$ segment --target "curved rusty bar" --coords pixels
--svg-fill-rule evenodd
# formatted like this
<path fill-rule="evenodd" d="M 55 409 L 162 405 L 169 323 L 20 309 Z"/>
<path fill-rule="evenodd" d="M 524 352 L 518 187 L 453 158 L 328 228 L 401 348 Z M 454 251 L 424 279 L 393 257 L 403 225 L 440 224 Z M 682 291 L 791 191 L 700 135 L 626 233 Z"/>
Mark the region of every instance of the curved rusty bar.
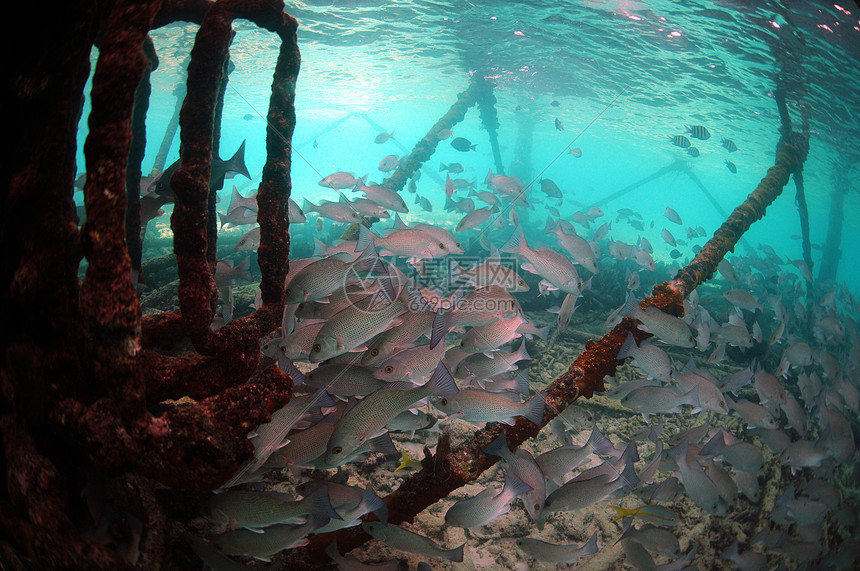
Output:
<path fill-rule="evenodd" d="M 180 114 L 181 165 L 170 179 L 176 201 L 170 224 L 175 235 L 174 246 L 180 282 L 178 292 L 180 311 L 195 349 L 202 354 L 212 354 L 214 341 L 210 325 L 216 309 L 217 292 L 214 280 L 214 264 L 207 259 L 209 246 L 208 221 L 209 182 L 211 171 L 212 145 L 212 130 L 218 91 L 229 44 L 232 38 L 232 15 L 226 2 L 217 2 L 210 7 L 203 19 L 192 50 L 187 79 L 188 89 Z"/>
<path fill-rule="evenodd" d="M 177 238 L 174 243 L 180 279 L 179 293 L 180 309 L 195 348 L 202 354 L 211 354 L 217 351 L 215 338 L 209 327 L 214 314 L 217 297 L 213 276 L 214 264 L 206 255 L 214 250 L 207 236 L 209 183 L 212 147 L 211 126 L 215 118 L 215 109 L 229 44 L 232 38 L 232 20 L 243 18 L 279 35 L 282 41 L 273 81 L 267 136 L 267 160 L 258 197 L 261 238 L 258 257 L 263 276 L 261 284 L 264 303 L 268 304 L 256 318 L 235 323 L 232 328 L 247 326 L 260 330 L 275 326 L 283 307 L 283 285 L 287 270 L 289 245 L 287 219 L 287 201 L 291 189 L 289 180 L 291 139 L 295 123 L 294 101 L 296 80 L 300 63 L 296 36 L 297 22 L 283 11 L 283 3 L 262 0 L 223 0 L 214 4 L 203 19 L 193 50 L 188 72 L 188 92 L 180 114 L 181 138 L 183 151 L 182 164 L 171 179 L 177 199 L 171 223 Z"/>
<path fill-rule="evenodd" d="M 125 241 L 126 189 L 126 171 L 132 143 L 131 126 L 135 95 L 149 61 L 142 48 L 154 18 L 160 7 L 160 2 L 136 2 L 129 0 L 114 6 L 100 49 L 100 56 L 93 76 L 92 109 L 89 119 L 89 132 L 84 147 L 88 175 L 84 188 L 87 219 L 82 229 L 82 242 L 88 265 L 81 289 L 81 310 L 90 336 L 95 366 L 95 379 L 106 395 L 118 406 L 121 418 L 135 418 L 143 411 L 144 387 L 138 359 L 141 333 L 141 312 L 131 271 L 132 267 Z"/>

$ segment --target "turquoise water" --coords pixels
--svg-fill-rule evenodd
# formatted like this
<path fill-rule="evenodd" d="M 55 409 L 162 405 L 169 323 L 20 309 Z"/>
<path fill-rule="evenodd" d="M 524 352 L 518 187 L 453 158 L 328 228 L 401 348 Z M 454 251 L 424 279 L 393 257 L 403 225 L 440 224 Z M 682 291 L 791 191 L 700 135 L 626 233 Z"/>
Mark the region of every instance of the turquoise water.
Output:
<path fill-rule="evenodd" d="M 773 163 L 780 122 L 773 94 L 778 76 L 783 77 L 795 129 L 800 129 L 800 104 L 809 112 L 811 140 L 804 172 L 813 245 L 824 245 L 832 191 L 842 185 L 854 185 L 846 196 L 838 281 L 857 297 L 860 268 L 852 245 L 860 241 L 857 142 L 860 131 L 860 9 L 835 4 L 712 2 L 368 2 L 304 2 L 286 9 L 298 19 L 302 65 L 297 88 L 292 180 L 294 201 L 337 200 L 337 192 L 317 184 L 325 176 L 341 170 L 379 182 L 388 175 L 376 169 L 383 156 L 407 154 L 468 86 L 473 73 L 486 77 L 494 85 L 502 160 L 506 173 L 521 176 L 534 210 L 519 209 L 529 240 L 554 241 L 542 232 L 550 205 L 568 219 L 598 203 L 606 214 L 578 232 L 588 237 L 604 222 L 612 222 L 611 240 L 631 245 L 644 236 L 651 242 L 661 273 L 643 272 L 639 298 L 647 295 L 656 276 L 671 277 L 671 266 L 686 262 L 736 206 L 752 191 Z M 792 267 L 754 274 L 740 255 L 761 254 L 761 245 L 772 247 L 783 261 L 801 258 L 800 225 L 791 184 L 746 235 L 732 261 L 749 280 L 736 287 L 720 276 L 701 290 L 702 301 L 719 325 L 728 323 L 731 308 L 718 289 L 747 288 L 767 308 L 757 314 L 766 341 L 780 320 L 767 295 L 779 292 L 790 316 L 787 332 L 807 339 L 816 351 L 815 362 L 781 375 L 783 351 L 796 340 L 790 336 L 755 355 L 809 408 L 810 440 L 837 449 L 846 438 L 830 440 L 836 420 L 821 420 L 820 402 L 844 390 L 817 352 L 822 347 L 836 356 L 854 393 L 858 368 L 856 302 L 841 293 L 837 301 L 808 300 L 843 320 L 843 339 L 812 340 L 800 316 L 805 310 L 787 281 L 764 290 L 761 280 L 799 273 Z M 218 210 L 226 213 L 233 184 L 246 196 L 256 191 L 265 159 L 266 114 L 278 44 L 277 37 L 237 20 L 221 129 L 221 157 L 227 159 L 244 140 L 251 181 L 239 176 L 227 180 Z M 453 229 L 463 213 L 445 211 L 444 175 L 438 164 L 463 163 L 463 177 L 483 189 L 488 169 L 498 172 L 476 107 L 452 133 L 477 145 L 476 152 L 461 153 L 443 139 L 417 182 L 418 194 L 432 202 L 432 212 L 423 211 L 404 190 L 410 213 L 401 215 L 407 224 L 420 221 Z M 770 450 L 743 428 L 737 414 L 709 415 L 713 427 L 726 426 L 767 453 L 768 470 L 756 473 L 763 485 L 777 471 L 767 504 L 745 502 L 705 531 L 689 522 L 704 513 L 680 494 L 685 527 L 679 532 L 685 553 L 699 541 L 713 541 L 713 553 L 699 552 L 702 567 L 713 564 L 738 528 L 751 535 L 763 526 L 749 524 L 749 511 L 770 510 L 792 480 L 778 450 Z M 175 88 L 181 84 L 197 25 L 179 24 L 151 32 L 161 64 L 153 75 L 143 173 L 149 173 L 176 105 Z M 549 342 L 533 340 L 532 390 L 557 377 L 581 349 L 585 336 L 598 337 L 606 331 L 607 301 L 590 304 L 601 292 L 585 292 L 586 314 L 575 313 L 568 336 L 554 335 Z M 824 469 L 799 469 L 798 488 L 836 474 L 844 497 L 828 509 L 842 518 L 857 505 L 856 477 L 843 450 L 835 451 Z M 450 548 L 469 540 L 475 567 L 509 568 L 532 561 L 513 547 L 506 556 L 436 520 L 423 519 L 419 530 L 445 527 L 445 535 L 434 538 Z M 584 404 L 618 448 L 642 427 L 639 415 L 602 396 Z M 550 529 L 589 531 L 564 537 L 582 544 L 596 527 L 602 532 L 599 543 L 607 557 L 621 530 L 607 523 L 613 514 L 600 505 L 592 518 L 554 520 Z M 722 380 L 754 361 L 750 353 L 707 365 L 714 343 L 705 350 L 670 350 L 678 369 L 691 356 Z M 308 223 L 291 226 L 293 257 L 308 257 L 315 235 L 330 243 L 343 229 L 325 221 L 325 232 L 314 231 L 315 216 Z M 143 260 L 168 253 L 170 203 L 166 214 L 149 223 Z M 561 302 L 560 296 L 536 297 L 537 279 L 529 275 L 533 294 L 518 296 L 536 325 L 557 325 L 545 308 Z M 706 125 L 712 137 L 692 143 L 701 151 L 696 158 L 669 142 L 689 125 Z M 626 292 L 624 269 L 637 269 L 634 263 L 617 264 L 604 240 L 600 240 L 601 279 L 617 270 L 620 292 Z M 516 507 L 517 527 L 493 529 L 508 537 L 547 537 Z M 608 202 L 608 196 L 679 160 L 686 170 L 674 171 Z M 799 379 L 815 370 L 828 385 L 821 399 L 809 398 Z M 379 460 L 373 484 L 381 496 L 401 479 Z M 667 436 L 700 420 L 686 413 L 666 414 Z M 414 439 L 398 436 L 395 443 L 415 454 L 437 436 L 419 433 Z M 539 191 L 540 178 L 552 178 L 565 194 L 561 204 Z M 616 216 L 621 208 L 639 213 L 646 226 L 641 231 Z M 679 242 L 680 260 L 661 236 L 661 228 L 669 228 Z M 556 442 L 548 435 L 525 447 L 537 455 Z M 847 402 L 838 406 L 857 432 L 857 409 Z M 779 426 L 796 442 L 805 439 L 781 416 Z M 684 223 L 676 227 L 663 216 L 667 206 L 677 211 Z M 83 145 L 87 132 L 82 121 L 79 142 L 79 169 L 84 170 Z M 702 226 L 706 236 L 686 240 L 685 228 Z M 636 378 L 640 371 L 624 366 L 617 382 Z M 719 204 L 715 207 L 687 173 L 693 173 Z M 809 529 L 784 536 L 815 543 Z M 238 239 L 249 227 L 225 230 L 220 236 Z M 776 562 L 782 546 L 758 547 Z M 512 229 L 493 235 L 494 246 L 502 246 Z M 379 132 L 394 132 L 394 140 L 373 144 Z M 178 158 L 178 135 L 167 158 L 167 166 Z M 643 464 L 654 449 L 641 437 Z M 720 138 L 732 139 L 739 151 L 728 153 Z M 856 520 L 842 536 L 857 540 Z M 816 274 L 822 251 L 816 247 L 812 252 Z M 480 481 L 498 484 L 504 477 L 497 473 Z M 838 527 L 834 514 L 825 527 L 828 534 Z M 582 445 L 589 433 L 583 428 L 574 440 Z M 461 441 L 472 429 L 457 424 Z M 726 159 L 737 165 L 737 174 L 726 169 Z M 758 401 L 750 385 L 743 396 Z M 785 550 L 792 566 L 801 558 Z M 474 487 L 454 500 L 476 495 Z M 465 244 L 479 234 L 463 233 Z M 631 493 L 624 507 L 635 507 Z"/>
<path fill-rule="evenodd" d="M 296 98 L 298 119 L 294 139 L 293 179 L 294 197 L 337 199 L 336 193 L 316 186 L 321 177 L 339 169 L 382 179 L 375 166 L 386 153 L 405 154 L 393 141 L 379 147 L 370 143 L 378 132 L 367 119 L 390 131 L 409 150 L 468 85 L 468 71 L 479 70 L 495 82 L 503 162 L 510 165 L 519 128 L 534 130 L 530 173 L 550 178 L 586 206 L 682 157 L 728 212 L 752 190 L 772 163 L 779 119 L 772 94 L 779 66 L 770 45 L 782 39 L 791 76 L 806 77 L 804 102 L 810 109 L 812 136 L 805 174 L 813 243 L 823 244 L 835 171 L 856 177 L 856 154 L 850 142 L 858 132 L 857 102 L 859 90 L 857 10 L 800 2 L 785 9 L 776 3 L 706 2 L 533 2 L 516 4 L 456 2 L 310 2 L 287 8 L 298 20 L 302 64 Z M 226 157 L 245 139 L 248 165 L 256 180 L 235 179 L 240 191 L 255 188 L 265 159 L 265 116 L 278 43 L 276 37 L 239 20 L 230 58 L 236 66 L 225 97 L 221 146 Z M 174 107 L 173 89 L 182 79 L 196 25 L 173 25 L 151 33 L 161 62 L 154 76 L 144 173 L 151 167 Z M 670 204 L 687 224 L 701 225 L 711 234 L 723 219 L 686 176 L 659 179 L 607 205 L 609 209 L 632 206 L 648 218 L 658 218 Z M 782 256 L 800 259 L 799 224 L 791 185 L 746 236 L 749 245 L 767 242 Z M 462 159 L 466 178 L 482 181 L 493 158 L 475 108 L 454 131 L 477 144 L 477 153 L 464 157 L 443 143 L 426 168 Z M 699 145 L 702 154 L 694 159 L 666 141 L 692 123 L 708 126 L 713 137 Z M 860 200 L 856 191 L 846 197 L 845 245 L 860 240 L 860 227 L 852 221 Z M 856 293 L 860 270 L 847 248 L 838 274 Z M 441 222 L 444 197 L 426 176 L 418 189 L 434 203 L 433 222 Z M 734 140 L 740 150 L 730 155 L 719 146 L 720 136 Z M 581 147 L 584 157 L 560 156 L 568 146 Z M 617 224 L 617 240 L 635 239 Z M 738 165 L 736 176 L 724 167 L 726 157 Z M 176 136 L 167 164 L 179 156 Z M 354 114 L 332 131 L 317 135 L 350 114 Z M 565 132 L 554 129 L 555 117 L 563 121 Z M 792 106 L 796 129 L 800 127 L 796 104 Z"/>

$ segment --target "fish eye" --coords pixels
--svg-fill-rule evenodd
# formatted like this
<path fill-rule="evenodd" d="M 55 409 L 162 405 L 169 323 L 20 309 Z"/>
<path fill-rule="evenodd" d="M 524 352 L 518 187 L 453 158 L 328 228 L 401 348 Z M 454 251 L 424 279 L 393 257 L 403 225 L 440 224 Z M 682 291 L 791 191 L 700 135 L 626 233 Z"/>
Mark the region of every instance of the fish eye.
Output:
<path fill-rule="evenodd" d="M 524 280 L 520 280 L 519 283 L 520 286 L 524 286 L 525 284 Z"/>
<path fill-rule="evenodd" d="M 374 348 L 370 350 L 370 355 L 375 357 L 376 356 L 379 354 L 379 349 L 375 348 Z"/>
<path fill-rule="evenodd" d="M 282 351 L 281 352 L 285 353 L 286 352 L 286 348 L 285 346 L 281 346 L 278 348 Z"/>
<path fill-rule="evenodd" d="M 290 296 L 292 291 L 291 288 L 287 288 L 285 291 L 286 296 Z"/>
<path fill-rule="evenodd" d="M 338 447 L 333 448 L 331 452 L 336 455 L 341 453 L 342 451 L 342 447 L 338 446 Z"/>
<path fill-rule="evenodd" d="M 440 249 L 444 250 L 445 248 L 445 244 L 440 242 L 439 245 Z"/>
<path fill-rule="evenodd" d="M 536 503 L 535 503 L 533 507 L 533 508 L 535 511 L 539 511 L 540 509 L 540 505 Z"/>
<path fill-rule="evenodd" d="M 385 367 L 385 372 L 390 374 L 391 373 L 393 372 L 393 367 L 389 365 L 390 366 Z"/>
<path fill-rule="evenodd" d="M 442 406 L 446 406 L 448 401 L 447 402 L 447 398 L 443 398 L 440 402 Z"/>
<path fill-rule="evenodd" d="M 321 350 L 321 345 L 319 344 L 314 344 L 313 348 L 312 346 L 312 351 L 315 352 L 320 352 Z"/>
<path fill-rule="evenodd" d="M 457 248 L 461 248 L 461 244 L 459 242 L 455 242 L 457 243 L 455 244 Z"/>

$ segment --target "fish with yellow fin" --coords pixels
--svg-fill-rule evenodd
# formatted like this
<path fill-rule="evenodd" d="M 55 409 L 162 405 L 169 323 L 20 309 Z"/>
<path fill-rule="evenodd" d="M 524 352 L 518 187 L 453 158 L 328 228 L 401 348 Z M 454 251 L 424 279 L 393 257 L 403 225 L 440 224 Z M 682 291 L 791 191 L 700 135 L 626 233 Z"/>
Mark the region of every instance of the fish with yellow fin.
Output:
<path fill-rule="evenodd" d="M 401 450 L 401 462 L 399 466 L 394 470 L 395 473 L 403 469 L 411 467 L 421 467 L 421 462 L 410 457 L 407 452 L 405 448 Z"/>
<path fill-rule="evenodd" d="M 670 509 L 663 506 L 644 504 L 635 508 L 625 508 L 612 505 L 608 506 L 617 512 L 617 516 L 610 521 L 614 522 L 629 517 L 637 517 L 647 522 L 660 526 L 674 526 L 677 522 L 677 514 Z"/>

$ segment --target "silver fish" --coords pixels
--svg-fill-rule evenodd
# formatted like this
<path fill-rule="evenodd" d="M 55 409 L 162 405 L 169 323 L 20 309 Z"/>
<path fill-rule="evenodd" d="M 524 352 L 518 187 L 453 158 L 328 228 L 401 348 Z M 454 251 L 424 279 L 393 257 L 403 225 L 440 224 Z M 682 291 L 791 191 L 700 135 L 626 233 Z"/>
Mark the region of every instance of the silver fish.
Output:
<path fill-rule="evenodd" d="M 676 240 L 668 229 L 662 228 L 661 236 L 666 243 L 673 247 L 677 246 Z"/>
<path fill-rule="evenodd" d="M 664 212 L 664 216 L 672 222 L 681 225 L 683 224 L 681 218 L 677 212 L 672 208 L 667 206 Z"/>
<path fill-rule="evenodd" d="M 306 516 L 315 513 L 336 519 L 341 518 L 334 510 L 328 497 L 327 488 L 321 487 L 312 494 L 301 500 L 295 501 L 288 500 L 279 494 L 241 490 L 231 490 L 214 496 L 202 513 L 213 522 L 222 525 L 228 525 L 232 528 L 258 529 L 281 523 L 300 521 Z"/>
<path fill-rule="evenodd" d="M 343 458 L 360 446 L 362 442 L 378 433 L 395 417 L 418 401 L 430 395 L 444 396 L 456 394 L 458 390 L 453 378 L 446 365 L 440 362 L 430 380 L 424 385 L 411 389 L 393 388 L 384 388 L 364 398 L 354 407 L 347 412 L 328 441 L 325 462 L 331 466 L 339 466 Z"/>
<path fill-rule="evenodd" d="M 763 306 L 755 297 L 746 291 L 741 289 L 734 289 L 723 292 L 723 297 L 731 303 L 736 306 L 749 311 L 761 310 Z"/>
<path fill-rule="evenodd" d="M 706 475 L 695 459 L 689 459 L 688 451 L 690 446 L 685 442 L 679 446 L 669 450 L 668 455 L 679 466 L 679 477 L 687 493 L 694 502 L 709 513 L 725 513 L 726 509 L 725 503 L 720 496 L 718 488 Z"/>
<path fill-rule="evenodd" d="M 313 362 L 319 362 L 347 352 L 359 346 L 388 328 L 397 317 L 408 310 L 405 292 L 388 302 L 388 294 L 380 292 L 351 304 L 327 321 L 320 330 L 311 349 L 309 360 Z"/>
<path fill-rule="evenodd" d="M 516 330 L 527 322 L 519 313 L 512 317 L 499 319 L 493 322 L 470 329 L 463 337 L 461 344 L 463 350 L 475 353 L 491 351 L 512 340 L 522 335 Z"/>
<path fill-rule="evenodd" d="M 652 306 L 641 308 L 634 295 L 628 292 L 625 304 L 622 309 L 622 314 L 638 319 L 645 326 L 644 330 L 650 332 L 662 341 L 669 344 L 686 348 L 696 347 L 696 340 L 691 333 L 689 326 L 681 319 Z"/>
<path fill-rule="evenodd" d="M 325 187 L 335 189 L 340 189 L 351 188 L 367 179 L 367 175 L 358 180 L 350 173 L 340 171 L 329 175 L 322 179 L 318 184 Z"/>
<path fill-rule="evenodd" d="M 314 530 L 327 523 L 327 518 L 314 516 L 304 525 L 288 525 L 280 524 L 267 527 L 263 532 L 259 533 L 245 529 L 230 531 L 215 538 L 223 553 L 230 555 L 238 555 L 252 557 L 266 561 L 273 555 L 287 549 L 308 544 L 307 536 Z"/>
<path fill-rule="evenodd" d="M 307 412 L 322 406 L 327 407 L 335 406 L 324 390 L 320 390 L 305 399 L 294 398 L 286 405 L 272 414 L 270 421 L 259 426 L 250 436 L 255 449 L 255 456 L 240 468 L 234 476 L 221 487 L 226 488 L 242 482 L 255 473 L 268 460 L 269 456 L 281 447 L 287 434 L 301 418 Z M 295 379 L 301 375 L 293 373 Z"/>
<path fill-rule="evenodd" d="M 398 526 L 379 522 L 367 522 L 362 524 L 362 529 L 371 536 L 384 542 L 395 549 L 430 557 L 437 557 L 456 562 L 462 562 L 464 544 L 454 549 L 446 550 L 431 540 L 425 537 Z"/>
<path fill-rule="evenodd" d="M 688 405 L 699 409 L 699 384 L 685 394 L 678 394 L 669 389 L 661 387 L 645 387 L 634 390 L 621 400 L 622 405 L 642 413 L 644 419 L 647 423 L 651 415 L 661 413 L 678 413 L 682 405 Z"/>
<path fill-rule="evenodd" d="M 339 202 L 321 201 L 317 206 L 306 199 L 303 200 L 302 210 L 305 212 L 315 212 L 322 217 L 339 222 L 356 223 L 361 222 L 361 214 L 354 208 L 351 205 Z"/>
<path fill-rule="evenodd" d="M 651 552 L 668 557 L 676 555 L 680 550 L 680 545 L 678 539 L 671 531 L 650 524 L 646 524 L 637 529 L 631 525 L 627 528 L 619 539 L 629 539 L 639 543 Z"/>
<path fill-rule="evenodd" d="M 402 320 L 400 324 L 381 333 L 368 343 L 368 348 L 362 357 L 361 364 L 367 367 L 376 367 L 388 358 L 406 347 L 431 329 L 437 313 L 430 311 L 409 311 L 402 316 Z"/>
<path fill-rule="evenodd" d="M 450 253 L 446 244 L 440 241 L 434 236 L 424 231 L 410 228 L 406 229 L 395 230 L 383 236 L 374 235 L 362 224 L 359 228 L 359 238 L 356 248 L 362 250 L 372 243 L 376 245 L 385 255 L 402 255 L 417 258 L 437 258 L 442 257 Z"/>
<path fill-rule="evenodd" d="M 464 216 L 458 223 L 455 229 L 456 232 L 461 232 L 471 228 L 474 228 L 483 224 L 495 213 L 499 212 L 499 208 L 496 206 L 480 208 L 471 211 Z"/>
<path fill-rule="evenodd" d="M 400 567 L 400 561 L 397 559 L 375 564 L 365 564 L 353 557 L 340 554 L 337 545 L 335 538 L 332 542 L 325 550 L 325 554 L 333 560 L 340 570 L 345 571 L 397 571 Z"/>
<path fill-rule="evenodd" d="M 261 229 L 259 226 L 252 229 L 242 236 L 235 246 L 235 251 L 250 251 L 255 250 L 259 247 L 261 238 Z"/>
<path fill-rule="evenodd" d="M 583 545 L 579 546 L 575 544 L 554 544 L 531 538 L 520 538 L 516 540 L 516 544 L 528 555 L 540 561 L 555 563 L 574 564 L 582 558 L 597 553 L 598 549 L 597 544 L 597 532 L 594 532 L 588 540 Z"/>
<path fill-rule="evenodd" d="M 404 200 L 397 192 L 387 186 L 374 184 L 368 185 L 359 184 L 352 190 L 355 192 L 363 192 L 366 198 L 388 209 L 402 213 L 408 213 L 409 209 Z"/>
<path fill-rule="evenodd" d="M 663 380 L 668 380 L 671 376 L 673 370 L 671 361 L 668 355 L 660 348 L 646 340 L 638 348 L 632 333 L 628 333 L 628 337 L 619 352 L 618 357 L 619 360 L 629 357 L 633 357 L 634 364 L 642 369 L 651 377 Z"/>
<path fill-rule="evenodd" d="M 638 482 L 631 461 L 619 475 L 616 471 L 615 475 L 603 474 L 587 479 L 575 479 L 568 482 L 550 494 L 545 502 L 544 513 L 551 513 L 581 509 L 588 507 L 606 498 L 615 492 Z"/>
<path fill-rule="evenodd" d="M 595 453 L 604 454 L 614 450 L 614 445 L 607 437 L 603 435 L 595 424 L 587 441 L 583 446 L 567 445 L 555 448 L 538 456 L 535 460 L 547 479 L 561 485 L 563 478 L 573 470 L 587 462 Z"/>
<path fill-rule="evenodd" d="M 530 286 L 519 275 L 514 268 L 501 263 L 501 257 L 496 249 L 489 258 L 467 269 L 454 262 L 452 266 L 452 277 L 455 283 L 466 283 L 478 287 L 499 286 L 512 293 L 530 291 Z"/>
<path fill-rule="evenodd" d="M 324 363 L 305 374 L 306 384 L 312 387 L 325 389 L 328 393 L 342 397 L 359 396 L 366 396 L 386 386 L 385 382 L 374 377 L 373 370 L 369 368 L 354 365 L 335 363 Z"/>
<path fill-rule="evenodd" d="M 514 417 L 521 416 L 538 425 L 542 423 L 545 405 L 545 393 L 539 393 L 524 403 L 520 403 L 520 394 L 492 393 L 476 389 L 467 388 L 455 395 L 442 398 L 433 405 L 450 416 L 456 416 L 468 422 L 499 422 L 510 425 L 516 424 Z"/>
<path fill-rule="evenodd" d="M 527 351 L 524 339 L 517 350 L 511 352 L 499 351 L 492 352 L 492 357 L 479 353 L 463 358 L 457 365 L 455 371 L 455 377 L 459 379 L 470 379 L 475 378 L 480 379 L 489 378 L 516 368 L 516 363 L 521 360 L 531 360 L 531 357 Z"/>
<path fill-rule="evenodd" d="M 578 296 L 582 290 L 582 282 L 572 262 L 565 256 L 553 250 L 547 249 L 532 250 L 528 245 L 521 226 L 517 226 L 512 237 L 499 249 L 504 252 L 514 253 L 528 262 L 522 265 L 523 269 L 541 276 L 555 288 Z"/>
<path fill-rule="evenodd" d="M 372 373 L 375 378 L 387 382 L 401 380 L 408 380 L 416 383 L 424 381 L 433 371 L 444 356 L 447 348 L 440 342 L 433 350 L 426 344 L 408 348 L 395 354 L 376 367 Z"/>
<path fill-rule="evenodd" d="M 450 525 L 472 529 L 477 528 L 488 523 L 509 511 L 509 504 L 515 498 L 529 492 L 532 488 L 518 477 L 513 471 L 509 469 L 502 491 L 496 494 L 494 488 L 488 488 L 471 498 L 457 502 L 449 508 L 445 515 L 445 521 Z"/>
<path fill-rule="evenodd" d="M 538 521 L 542 520 L 542 510 L 546 497 L 546 477 L 534 458 L 528 451 L 521 449 L 511 452 L 507 444 L 504 433 L 503 433 L 484 449 L 485 453 L 502 457 L 507 464 L 509 475 L 515 475 L 530 488 L 521 494 L 524 506 L 533 520 Z"/>
<path fill-rule="evenodd" d="M 546 232 L 554 234 L 559 245 L 568 252 L 574 262 L 579 264 L 584 267 L 590 272 L 596 274 L 598 270 L 594 252 L 590 245 L 585 240 L 574 233 L 566 233 L 559 224 L 548 219 Z"/>

